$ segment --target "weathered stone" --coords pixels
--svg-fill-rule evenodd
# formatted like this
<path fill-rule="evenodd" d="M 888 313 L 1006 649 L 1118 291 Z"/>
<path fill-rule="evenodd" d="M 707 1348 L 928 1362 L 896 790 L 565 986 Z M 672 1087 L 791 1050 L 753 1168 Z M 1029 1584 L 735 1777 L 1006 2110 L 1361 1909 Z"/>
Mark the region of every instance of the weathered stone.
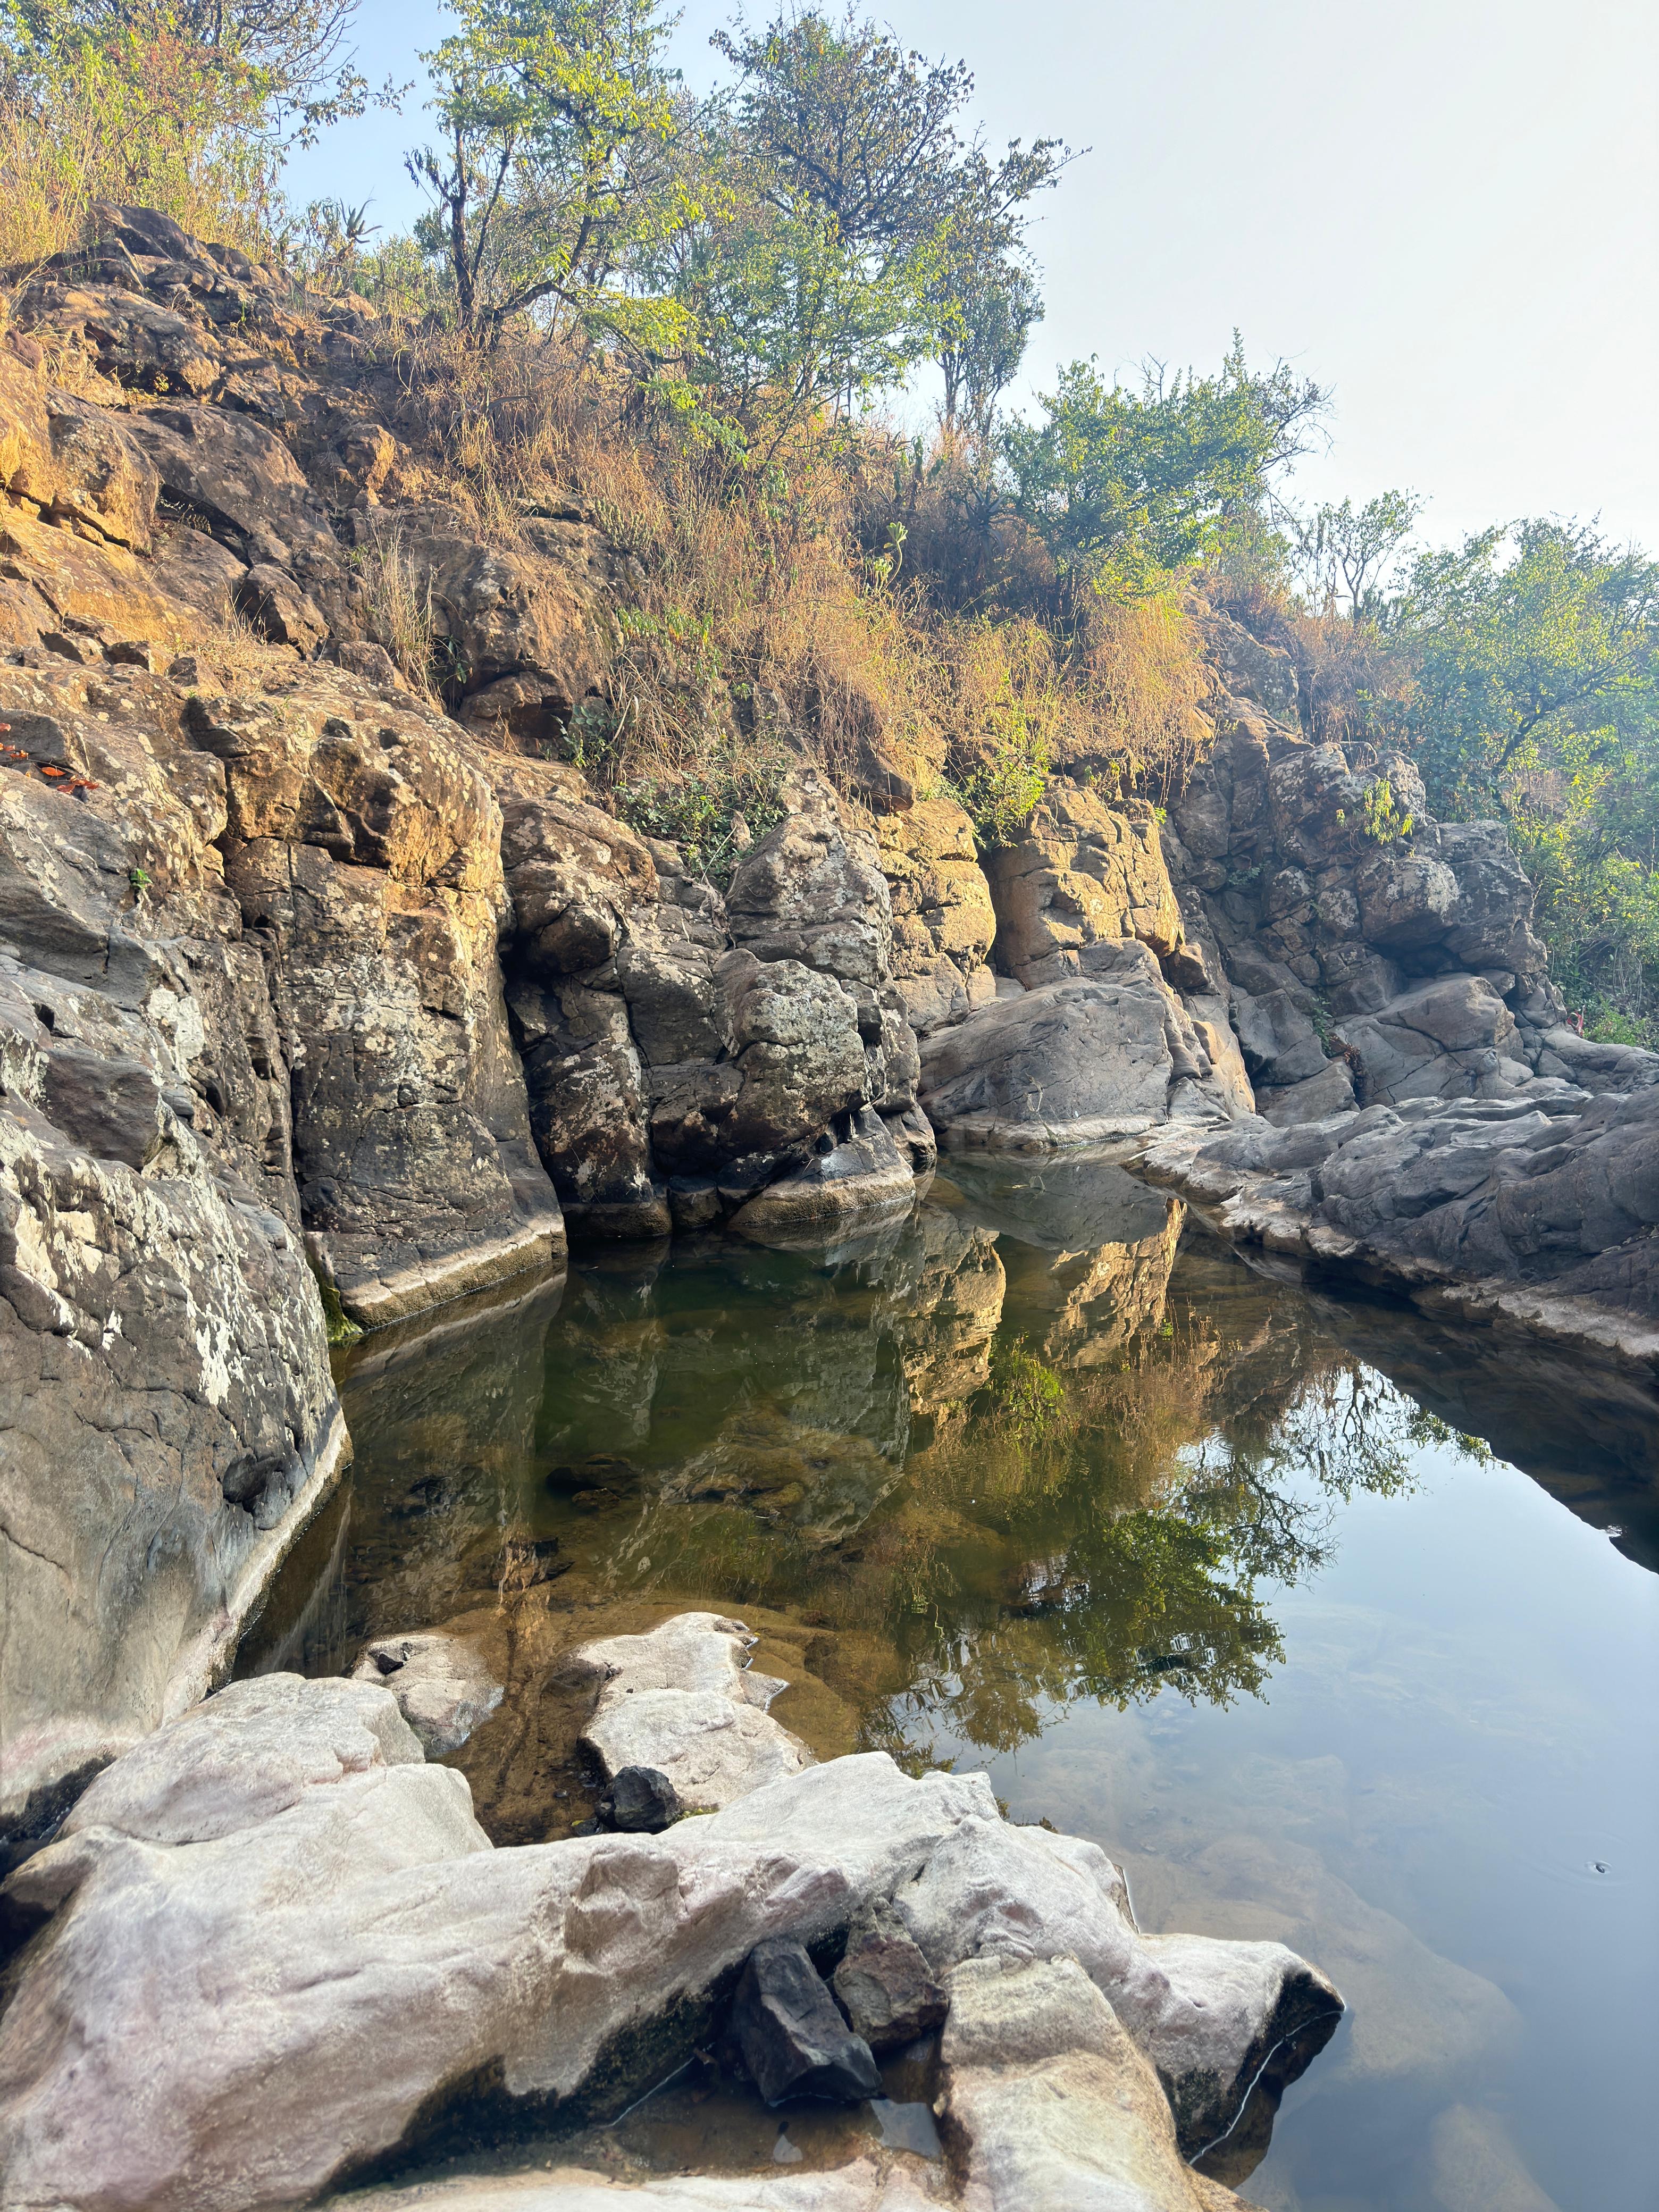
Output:
<path fill-rule="evenodd" d="M 8 1900 L 16 1911 L 59 1915 L 51 1942 L 36 1948 L 0 2027 L 0 2156 L 15 2193 L 86 2210 L 115 2197 L 145 2212 L 190 2197 L 201 2212 L 302 2203 L 493 2069 L 511 2115 L 576 2096 L 607 2050 L 609 2110 L 672 2069 L 690 2042 L 640 2034 L 684 2001 L 688 2036 L 709 2019 L 705 1993 L 771 1936 L 815 1943 L 842 1926 L 865 1897 L 890 1891 L 967 1812 L 994 1814 L 983 1778 L 906 1778 L 880 1754 L 811 1769 L 714 1817 L 682 1821 L 660 1838 L 611 1836 L 494 1851 L 470 1814 L 466 1782 L 452 1768 L 426 1765 L 389 1692 L 371 1684 L 271 1676 L 236 1684 L 153 1738 L 87 1793 L 58 1839 L 15 1875 Z M 358 2063 L 363 2053 L 394 2047 L 398 2065 Z M 158 2108 L 169 2115 L 165 2130 L 136 2124 Z M 246 2126 L 254 2100 L 269 2124 Z"/>
<path fill-rule="evenodd" d="M 677 1616 L 647 1635 L 610 1638 L 583 1645 L 570 1657 L 569 1668 L 597 1683 L 597 1703 L 581 1738 L 612 1779 L 628 1767 L 651 1767 L 666 1777 L 684 1808 L 720 1808 L 766 1783 L 798 1772 L 812 1759 L 807 1747 L 764 1710 L 782 1684 L 745 1669 L 744 1655 L 754 1640 L 740 1624 L 715 1614 L 694 1613 Z"/>
<path fill-rule="evenodd" d="M 455 1637 L 434 1632 L 379 1638 L 367 1645 L 353 1670 L 353 1679 L 380 1683 L 392 1692 L 400 1711 L 428 1754 L 434 1757 L 458 1749 L 500 1705 L 503 1689 L 472 1647 Z"/>
<path fill-rule="evenodd" d="M 946 799 L 934 799 L 880 817 L 877 824 L 882 867 L 890 888 L 892 912 L 892 971 L 917 1037 L 959 1019 L 989 994 L 990 980 L 985 964 L 997 927 L 990 891 L 979 862 L 971 822 L 963 807 Z"/>
<path fill-rule="evenodd" d="M 873 841 L 857 831 L 824 777 L 804 771 L 785 788 L 786 816 L 775 830 L 746 854 L 733 877 L 726 902 L 732 941 L 763 962 L 797 962 L 848 984 L 877 987 L 890 981 L 891 900 Z"/>
<path fill-rule="evenodd" d="M 1233 1019 L 1245 1063 L 1252 1077 L 1261 1083 L 1283 1086 L 1317 1076 L 1325 1066 L 1327 1056 L 1312 1023 L 1285 992 L 1278 991 L 1255 997 L 1240 991 L 1234 1000 Z"/>
<path fill-rule="evenodd" d="M 969 1819 L 940 1843 L 921 1875 L 896 1893 L 895 1905 L 937 1975 L 975 1957 L 1032 1960 L 1067 1954 L 1077 1960 L 1158 2074 L 1174 2111 L 1182 2148 L 1189 2157 L 1226 2130 L 1241 2107 L 1260 2066 L 1278 2043 L 1322 2020 L 1334 2029 L 1342 2002 L 1326 1978 L 1279 1944 L 1227 1942 L 1198 1936 L 1142 1935 L 1135 1926 L 1121 1873 L 1096 1844 L 1039 1830 Z"/>
<path fill-rule="evenodd" d="M 986 871 L 998 921 L 996 964 L 1032 988 L 1079 972 L 1079 954 L 1096 943 L 1139 940 L 1158 954 L 1173 953 L 1182 939 L 1181 915 L 1161 852 L 1157 819 L 1150 805 L 1133 800 L 1112 809 L 1086 787 L 1057 778 L 1049 786 L 1018 843 L 989 855 Z"/>
<path fill-rule="evenodd" d="M 1212 1079 L 1212 1064 L 1180 1002 L 1164 983 L 1150 952 L 1139 945 L 1099 942 L 1086 950 L 1091 974 L 995 1001 L 963 1024 L 927 1039 L 922 1054 L 921 1105 L 948 1140 L 1034 1146 L 1090 1142 L 1139 1131 L 1171 1115 L 1191 1111 L 1220 1117 L 1229 1110 Z"/>
<path fill-rule="evenodd" d="M 1239 2200 L 1192 2172 L 1177 2147 L 1176 2129 L 1155 2073 L 1079 1964 L 1071 1957 L 1018 1961 L 994 1955 L 964 1961 L 949 1975 L 950 2013 L 943 2039 L 944 2130 L 964 2167 L 964 2203 L 997 2207 L 1133 2208 L 1133 2212 L 1199 2212 Z"/>
<path fill-rule="evenodd" d="M 673 1825 L 684 1812 L 678 1796 L 668 1777 L 657 1768 L 641 1765 L 623 1766 L 613 1777 L 603 1806 L 611 1826 L 621 1832 L 659 1833 Z"/>
<path fill-rule="evenodd" d="M 745 1966 L 732 2002 L 729 2028 L 749 2074 L 766 2102 L 773 2105 L 795 2094 L 854 2103 L 880 2093 L 880 2076 L 867 2044 L 847 2027 L 803 1945 L 791 1939 L 772 1939 L 756 1947 Z"/>
<path fill-rule="evenodd" d="M 945 1994 L 931 1973 L 927 1960 L 889 1902 L 876 1899 L 866 1905 L 849 1925 L 846 1951 L 832 1978 L 832 1988 L 854 2033 L 875 2052 L 900 2047 L 941 2023 L 947 2009 Z"/>

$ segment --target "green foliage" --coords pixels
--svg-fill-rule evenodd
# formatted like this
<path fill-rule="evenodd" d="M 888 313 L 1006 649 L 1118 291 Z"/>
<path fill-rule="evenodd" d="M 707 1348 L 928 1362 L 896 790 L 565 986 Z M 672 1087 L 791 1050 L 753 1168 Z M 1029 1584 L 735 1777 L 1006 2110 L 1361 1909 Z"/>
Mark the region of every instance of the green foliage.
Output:
<path fill-rule="evenodd" d="M 687 869 L 724 890 L 744 852 L 782 819 L 781 787 L 790 763 L 781 750 L 741 753 L 722 746 L 682 775 L 639 778 L 616 785 L 612 796 L 617 815 L 641 835 L 675 842 L 684 849 Z"/>
<path fill-rule="evenodd" d="M 1659 566 L 1638 552 L 1613 550 L 1589 527 L 1547 520 L 1522 522 L 1512 533 L 1490 529 L 1454 550 L 1425 553 L 1414 565 L 1395 618 L 1413 665 L 1413 696 L 1399 718 L 1438 810 L 1467 814 L 1500 808 L 1511 780 L 1526 773 L 1581 782 L 1637 750 L 1649 753 L 1659 735 Z"/>
<path fill-rule="evenodd" d="M 1359 833 L 1374 844 L 1385 845 L 1410 836 L 1414 825 L 1412 815 L 1400 811 L 1389 777 L 1384 775 L 1371 779 L 1365 790 Z"/>
<path fill-rule="evenodd" d="M 676 129 L 672 81 L 659 53 L 672 29 L 656 0 L 453 0 L 460 28 L 423 58 L 432 74 L 443 146 L 412 152 L 406 167 L 436 204 L 416 228 L 421 246 L 444 264 L 459 326 L 471 337 L 490 339 L 513 315 L 549 305 L 606 334 L 660 346 L 675 340 L 681 321 L 668 301 L 644 297 L 629 285 L 640 256 L 696 216 L 665 153 Z"/>
<path fill-rule="evenodd" d="M 994 1348 L 989 1388 L 999 1416 L 1016 1435 L 1029 1443 L 1038 1441 L 1055 1429 L 1065 1399 L 1065 1387 L 1060 1376 L 1015 1342 L 1000 1338 Z"/>
<path fill-rule="evenodd" d="M 1336 505 L 1323 505 L 1308 517 L 1291 516 L 1286 545 L 1286 565 L 1293 564 L 1304 601 L 1314 613 L 1330 620 L 1343 610 L 1352 623 L 1385 620 L 1392 608 L 1387 588 L 1395 565 L 1423 510 L 1424 501 L 1413 493 L 1390 489 L 1356 508 L 1349 497 Z"/>
<path fill-rule="evenodd" d="M 983 409 L 1012 375 L 1038 305 L 1028 273 L 1017 264 L 1025 204 L 1052 183 L 1068 156 L 1056 141 L 1012 145 L 999 162 L 963 143 L 955 124 L 973 83 L 964 64 L 928 64 L 872 22 L 809 10 L 782 13 L 760 32 L 720 33 L 714 41 L 737 75 L 700 120 L 700 153 L 707 216 L 679 263 L 677 295 L 691 313 L 696 336 L 685 374 L 713 394 L 762 453 L 771 453 L 782 433 L 823 409 L 842 414 L 933 355 L 945 358 L 951 408 L 964 394 Z"/>
<path fill-rule="evenodd" d="M 1165 588 L 1171 574 L 1220 550 L 1229 520 L 1259 506 L 1276 471 L 1305 447 L 1307 432 L 1326 404 L 1323 393 L 1281 363 L 1263 375 L 1249 370 L 1237 339 L 1216 377 L 1147 369 L 1139 394 L 1105 384 L 1092 362 L 1074 362 L 1061 374 L 1056 392 L 1041 401 L 1048 420 L 1038 427 L 1019 422 L 1005 430 L 1001 444 L 1019 508 L 1042 536 L 1061 567 L 1110 599 L 1134 599 Z"/>
<path fill-rule="evenodd" d="M 0 8 L 0 159 L 8 183 L 0 210 L 0 260 L 36 259 L 79 243 L 94 199 L 150 205 L 216 239 L 253 244 L 273 205 L 280 152 L 270 129 L 282 97 L 282 76 L 230 42 L 208 46 L 193 39 L 172 9 L 140 3 L 122 15 L 41 0 L 29 6 L 15 0 Z"/>
<path fill-rule="evenodd" d="M 1048 738 L 1023 705 L 1008 700 L 988 710 L 992 726 L 988 746 L 958 768 L 950 786 L 973 823 L 976 842 L 983 851 L 1014 843 L 1042 798 L 1054 763 Z"/>

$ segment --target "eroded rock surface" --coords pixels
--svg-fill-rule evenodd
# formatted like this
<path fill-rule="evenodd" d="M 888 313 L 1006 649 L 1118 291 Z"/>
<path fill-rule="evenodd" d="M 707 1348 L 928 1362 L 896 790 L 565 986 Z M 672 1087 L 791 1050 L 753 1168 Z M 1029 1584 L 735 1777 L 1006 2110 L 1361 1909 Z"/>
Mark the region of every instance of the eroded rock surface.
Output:
<path fill-rule="evenodd" d="M 1164 1135 L 1145 1152 L 1139 1170 L 1211 1208 L 1227 1234 L 1326 1266 L 1401 1283 L 1431 1302 L 1504 1316 L 1542 1333 L 1650 1364 L 1659 1354 L 1659 1289 L 1650 1256 L 1659 1212 L 1659 1092 L 1646 1080 L 1638 1089 L 1591 1098 L 1564 1083 L 1507 1098 L 1450 1100 L 1423 1097 L 1283 1128 L 1246 1121 L 1218 1136 Z"/>
<path fill-rule="evenodd" d="M 1279 1947 L 1137 1936 L 1115 1871 L 1093 1845 L 1002 1825 L 983 1776 L 905 1778 L 883 1753 L 814 1765 L 656 1837 L 604 1836 L 495 1851 L 472 1819 L 466 1783 L 453 1769 L 428 1765 L 391 1692 L 372 1682 L 273 1675 L 235 1684 L 149 1738 L 94 1782 L 53 1841 L 9 1879 L 9 1910 L 52 1923 L 24 1957 L 0 2033 L 0 2141 L 9 2203 L 219 2209 L 299 2204 L 462 2094 L 479 2124 L 478 2081 L 495 2079 L 505 2118 L 575 2106 L 612 2111 L 678 2064 L 684 2039 L 708 2033 L 714 1991 L 763 1944 L 815 1944 L 888 1898 L 930 1959 L 983 1975 L 1070 1957 L 1067 2003 L 1080 1999 L 1103 2038 L 1090 1989 L 1109 2005 L 1190 2131 L 1217 2102 L 1221 2077 L 1316 1993 L 1328 2010 L 1339 2002 L 1319 1977 Z M 999 2137 L 969 2074 L 1012 2048 L 969 2002 L 947 2060 L 961 2069 L 961 2130 L 989 2148 Z M 1176 2129 L 1167 2103 L 1147 2112 L 1157 2146 Z M 132 2124 L 161 2109 L 166 2129 Z"/>
<path fill-rule="evenodd" d="M 921 1103 L 947 1143 L 1024 1151 L 1091 1144 L 1133 1133 L 1172 1116 L 1224 1120 L 1231 1108 L 1207 1050 L 1176 994 L 1166 985 L 1150 951 L 1139 944 L 1102 939 L 1085 950 L 1079 975 L 994 1001 L 961 1024 L 928 1037 L 923 1049 Z"/>
<path fill-rule="evenodd" d="M 747 1652 L 755 1641 L 741 1623 L 711 1613 L 678 1615 L 648 1634 L 603 1639 L 580 1646 L 569 1661 L 571 1672 L 592 1677 L 598 1685 L 594 1711 L 581 1739 L 598 1758 L 608 1780 L 631 1765 L 653 1768 L 666 1776 L 684 1808 L 715 1811 L 766 1783 L 798 1772 L 812 1760 L 808 1747 L 765 1710 L 784 1685 L 747 1666 Z"/>

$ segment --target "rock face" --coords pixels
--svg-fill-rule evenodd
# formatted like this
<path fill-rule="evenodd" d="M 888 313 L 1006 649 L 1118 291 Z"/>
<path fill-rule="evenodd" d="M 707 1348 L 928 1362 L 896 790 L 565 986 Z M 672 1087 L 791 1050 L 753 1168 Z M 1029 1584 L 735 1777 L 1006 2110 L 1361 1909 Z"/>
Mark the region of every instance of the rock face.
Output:
<path fill-rule="evenodd" d="M 1336 744 L 1312 744 L 1275 714 L 1295 686 L 1261 679 L 1250 699 L 1223 695 L 1213 709 L 1217 739 L 1165 824 L 1163 843 L 1188 933 L 1212 942 L 1231 987 L 1233 1020 L 1261 1109 L 1276 1121 L 1316 1118 L 1347 1102 L 1329 1070 L 1339 1057 L 1360 1104 L 1421 1096 L 1498 1097 L 1524 1090 L 1540 1073 L 1544 1030 L 1560 1020 L 1560 1000 L 1546 978 L 1544 950 L 1530 929 L 1532 890 L 1498 823 L 1438 825 L 1428 814 L 1416 769 L 1397 754 L 1358 768 Z M 1220 666 L 1256 670 L 1276 655 L 1218 616 L 1207 623 Z"/>
<path fill-rule="evenodd" d="M 21 1851 L 64 1811 L 65 1784 L 202 1694 L 228 1662 L 242 1622 L 340 1462 L 345 1443 L 288 1164 L 289 1060 L 258 940 L 249 937 L 224 877 L 225 783 L 220 763 L 190 746 L 174 692 L 130 664 L 95 673 L 63 659 L 42 671 L 0 665 L 0 707 L 10 763 L 0 774 L 0 1319 L 9 1426 L 0 1468 L 0 1832 Z"/>
<path fill-rule="evenodd" d="M 1093 1846 L 1002 1826 L 983 1777 L 906 1778 L 883 1753 L 813 1766 L 657 1838 L 605 1836 L 495 1851 L 472 1820 L 466 1783 L 453 1769 L 428 1765 L 391 1692 L 368 1681 L 272 1676 L 236 1683 L 138 1746 L 92 1784 L 54 1841 L 9 1878 L 9 1909 L 52 1923 L 22 1960 L 0 2032 L 0 2144 L 9 2203 L 90 2206 L 296 2207 L 459 2097 L 477 2124 L 480 2079 L 495 2079 L 507 2118 L 573 2105 L 613 2111 L 672 2069 L 708 2025 L 715 1990 L 767 1946 L 818 1943 L 882 1898 L 963 1978 L 962 2033 L 945 2052 L 963 2101 L 955 2124 L 994 2161 L 1000 2134 L 972 2075 L 1038 2057 L 997 2029 L 960 1961 L 975 1957 L 984 1973 L 1074 1959 L 1064 1994 L 1107 2037 L 1088 1990 L 1103 1998 L 1175 2098 L 1208 2110 L 1218 2076 L 1291 2028 L 1305 1987 L 1335 1995 L 1279 1947 L 1136 1936 L 1114 1870 Z M 1166 2144 L 1176 2123 L 1149 2101 L 1145 2124 Z M 994 2208 L 1030 2203 L 997 2185 Z M 1114 2045 L 1113 2066 L 1147 2081 Z M 166 2129 L 134 2123 L 161 2110 Z M 251 2099 L 266 2124 L 246 2127 Z"/>
<path fill-rule="evenodd" d="M 294 1069 L 294 1170 L 314 1256 L 349 1316 L 376 1326 L 554 1259 L 563 1249 L 560 1210 L 531 1143 L 525 1085 L 508 1030 L 495 949 L 505 902 L 499 817 L 487 783 L 438 715 L 371 696 L 343 672 L 327 685 L 318 673 L 283 700 L 185 699 L 185 730 L 224 769 L 230 878 L 247 927 L 262 933 Z"/>
<path fill-rule="evenodd" d="M 937 798 L 916 804 L 908 812 L 884 814 L 876 823 L 881 866 L 889 885 L 892 915 L 892 971 L 912 1028 L 918 1039 L 960 1018 L 994 996 L 994 981 L 987 962 L 998 923 L 989 886 L 981 868 L 970 817 L 955 801 Z"/>
<path fill-rule="evenodd" d="M 1651 1364 L 1659 1355 L 1659 1287 L 1650 1256 L 1659 1214 L 1659 1091 L 1650 1079 L 1627 1093 L 1588 1097 L 1559 1079 L 1522 1087 L 1520 1096 L 1485 1099 L 1419 1097 L 1283 1129 L 1247 1121 L 1215 1138 L 1164 1137 L 1145 1154 L 1139 1170 L 1213 1209 L 1227 1233 L 1325 1266 L 1403 1285 L 1429 1302 L 1507 1318 L 1535 1332 Z"/>
<path fill-rule="evenodd" d="M 962 1024 L 927 1038 L 923 1050 L 921 1103 L 948 1143 L 1030 1150 L 1092 1143 L 1136 1133 L 1173 1115 L 1224 1119 L 1231 1105 L 1228 1089 L 1180 1000 L 1164 981 L 1150 951 L 1140 944 L 1101 940 L 1085 949 L 1081 975 L 994 1001 Z"/>
<path fill-rule="evenodd" d="M 1079 973 L 1084 950 L 1097 943 L 1140 942 L 1159 957 L 1174 954 L 1183 936 L 1182 918 L 1161 850 L 1158 822 L 1150 805 L 1134 799 L 1110 808 L 1088 787 L 1056 777 L 1033 813 L 1018 844 L 992 854 L 986 868 L 997 917 L 996 959 L 1000 969 L 1032 989 Z"/>
<path fill-rule="evenodd" d="M 685 875 L 674 847 L 647 843 L 586 801 L 570 770 L 499 759 L 489 769 L 501 803 L 514 936 L 507 955 L 509 1003 L 526 1062 L 537 1142 L 571 1220 L 593 1231 L 646 1237 L 736 1220 L 750 1236 L 822 1234 L 851 1218 L 902 1209 L 912 1202 L 915 1170 L 932 1164 L 932 1136 L 915 1115 L 916 1048 L 890 969 L 891 931 L 887 888 L 869 846 L 828 786 L 810 773 L 796 780 L 784 822 L 744 858 L 727 899 Z"/>

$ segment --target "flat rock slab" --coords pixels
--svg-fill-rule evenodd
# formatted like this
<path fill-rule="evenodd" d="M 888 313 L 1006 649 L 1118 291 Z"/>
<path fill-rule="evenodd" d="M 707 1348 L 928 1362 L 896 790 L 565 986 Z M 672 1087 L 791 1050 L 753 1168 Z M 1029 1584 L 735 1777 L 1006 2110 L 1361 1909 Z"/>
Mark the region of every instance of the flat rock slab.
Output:
<path fill-rule="evenodd" d="M 587 1672 L 599 1684 L 597 1704 L 580 1740 L 599 1759 L 608 1781 L 629 1766 L 650 1767 L 667 1778 L 684 1810 L 717 1810 L 757 1788 L 799 1772 L 813 1760 L 809 1748 L 765 1711 L 785 1684 L 745 1668 L 746 1654 L 756 1640 L 739 1622 L 711 1613 L 678 1615 L 647 1634 L 602 1639 L 578 1648 L 569 1666 Z"/>

